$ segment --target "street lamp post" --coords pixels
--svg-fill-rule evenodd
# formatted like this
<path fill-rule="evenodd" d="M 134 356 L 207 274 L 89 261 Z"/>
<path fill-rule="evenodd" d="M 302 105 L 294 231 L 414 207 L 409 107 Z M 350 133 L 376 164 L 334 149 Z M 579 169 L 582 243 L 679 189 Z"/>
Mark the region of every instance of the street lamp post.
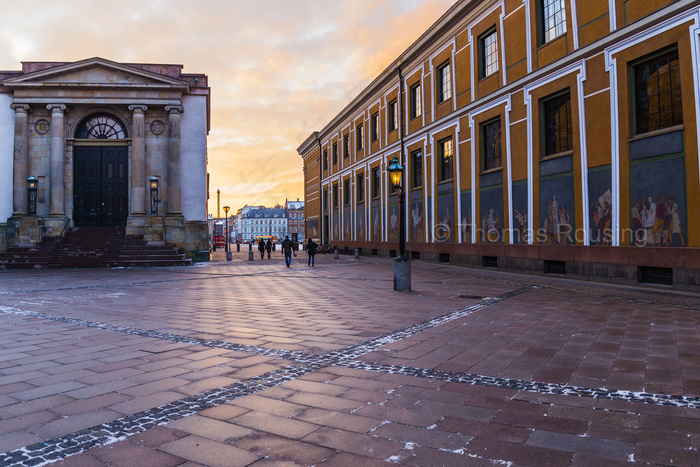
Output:
<path fill-rule="evenodd" d="M 149 180 L 151 199 L 151 215 L 158 215 L 158 204 L 162 200 L 158 199 L 159 185 L 159 180 L 157 176 L 153 175 Z"/>
<path fill-rule="evenodd" d="M 28 216 L 36 216 L 37 206 L 38 179 L 32 175 L 27 179 L 28 199 Z"/>
<path fill-rule="evenodd" d="M 399 191 L 399 255 L 394 261 L 394 290 L 403 291 L 411 291 L 411 275 L 410 260 L 405 255 L 405 237 L 406 233 L 405 206 L 405 191 L 402 184 L 402 178 L 404 167 L 399 164 L 398 159 L 394 157 L 387 168 L 393 184 Z"/>
<path fill-rule="evenodd" d="M 231 262 L 232 258 L 232 254 L 229 250 L 229 241 L 228 218 L 228 213 L 230 209 L 229 205 L 223 207 L 225 214 L 226 218 L 225 219 L 225 242 L 226 260 Z"/>

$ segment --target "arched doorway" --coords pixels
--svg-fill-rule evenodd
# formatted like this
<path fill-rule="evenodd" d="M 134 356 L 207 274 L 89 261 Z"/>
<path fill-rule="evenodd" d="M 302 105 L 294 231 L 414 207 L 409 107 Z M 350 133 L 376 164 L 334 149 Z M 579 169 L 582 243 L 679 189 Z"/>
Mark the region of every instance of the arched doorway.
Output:
<path fill-rule="evenodd" d="M 117 117 L 104 113 L 89 115 L 78 125 L 75 133 L 74 154 L 74 212 L 73 219 L 76 226 L 125 226 L 128 213 L 128 152 L 126 127 Z"/>

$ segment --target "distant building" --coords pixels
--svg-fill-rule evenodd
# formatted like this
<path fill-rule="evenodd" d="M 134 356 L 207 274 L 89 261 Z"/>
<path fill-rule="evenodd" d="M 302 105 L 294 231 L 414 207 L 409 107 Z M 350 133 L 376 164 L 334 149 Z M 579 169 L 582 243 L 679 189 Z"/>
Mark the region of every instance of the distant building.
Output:
<path fill-rule="evenodd" d="M 297 198 L 297 201 L 286 201 L 286 207 L 288 223 L 288 234 L 291 239 L 296 238 L 298 242 L 305 242 L 305 203 Z"/>
<path fill-rule="evenodd" d="M 271 208 L 257 207 L 246 211 L 245 214 L 241 214 L 237 226 L 238 230 L 237 234 L 239 239 L 244 240 L 254 240 L 261 236 L 272 236 L 280 238 L 287 234 L 287 218 L 286 211 L 281 208 Z"/>

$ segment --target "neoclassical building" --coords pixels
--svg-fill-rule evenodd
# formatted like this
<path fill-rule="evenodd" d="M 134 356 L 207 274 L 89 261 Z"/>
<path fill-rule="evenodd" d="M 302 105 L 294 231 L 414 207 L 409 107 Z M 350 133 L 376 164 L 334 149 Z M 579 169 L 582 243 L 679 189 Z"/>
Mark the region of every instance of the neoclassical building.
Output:
<path fill-rule="evenodd" d="M 68 227 L 93 226 L 123 226 L 127 235 L 142 235 L 148 240 L 164 241 L 189 254 L 208 249 L 207 206 L 207 138 L 210 120 L 210 91 L 206 75 L 183 73 L 181 65 L 116 63 L 99 57 L 76 62 L 23 62 L 21 71 L 0 71 L 0 252 L 11 246 L 30 246 L 47 237 L 57 237 Z M 37 189 L 33 200 L 28 194 L 28 177 L 37 179 Z"/>
<path fill-rule="evenodd" d="M 700 291 L 700 119 L 700 2 L 685 0 L 460 0 L 339 113 L 298 147 L 304 166 L 307 235 L 342 248 L 361 249 L 364 254 L 395 255 L 399 245 L 401 214 L 407 218 L 406 249 L 414 259 L 537 274 L 564 274 L 569 277 L 630 284 L 653 283 Z M 394 157 L 404 166 L 405 207 L 401 213 L 398 194 L 389 180 L 386 168 Z"/>

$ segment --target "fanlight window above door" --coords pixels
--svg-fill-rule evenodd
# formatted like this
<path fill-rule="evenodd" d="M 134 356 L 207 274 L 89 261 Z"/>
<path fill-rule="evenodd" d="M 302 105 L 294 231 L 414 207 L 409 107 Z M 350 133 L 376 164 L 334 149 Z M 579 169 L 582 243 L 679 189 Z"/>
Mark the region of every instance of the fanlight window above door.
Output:
<path fill-rule="evenodd" d="M 107 114 L 95 114 L 84 119 L 80 124 L 76 132 L 76 139 L 125 139 L 127 136 L 124 125 L 116 118 Z"/>

